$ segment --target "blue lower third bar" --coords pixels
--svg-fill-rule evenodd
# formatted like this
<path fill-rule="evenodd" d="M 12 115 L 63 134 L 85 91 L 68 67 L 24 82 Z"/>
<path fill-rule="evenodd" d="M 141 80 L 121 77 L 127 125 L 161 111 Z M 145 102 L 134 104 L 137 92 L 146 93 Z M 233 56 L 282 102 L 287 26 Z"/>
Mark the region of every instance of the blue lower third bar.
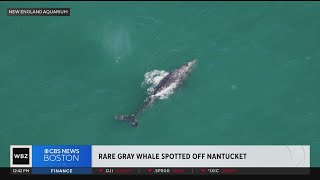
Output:
<path fill-rule="evenodd" d="M 65 167 L 61 168 L 57 167 L 49 168 L 45 167 L 47 168 L 32 168 L 32 174 L 92 174 L 92 168 L 67 168 Z"/>

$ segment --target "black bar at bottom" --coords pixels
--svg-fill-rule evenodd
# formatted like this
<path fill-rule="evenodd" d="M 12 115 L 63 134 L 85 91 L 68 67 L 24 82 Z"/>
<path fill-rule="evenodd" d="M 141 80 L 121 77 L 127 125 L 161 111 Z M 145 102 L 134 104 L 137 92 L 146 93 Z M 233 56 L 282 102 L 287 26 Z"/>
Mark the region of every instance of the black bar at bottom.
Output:
<path fill-rule="evenodd" d="M 313 175 L 320 174 L 320 167 L 304 168 L 247 168 L 227 167 L 219 168 L 215 167 L 193 168 L 181 168 L 179 167 L 175 168 L 169 167 L 171 168 L 161 168 L 157 167 L 143 168 L 117 168 L 111 167 L 109 168 L 103 167 L 99 168 L 92 168 L 92 174 L 95 175 Z M 0 175 L 32 175 L 32 168 L 5 168 L 1 167 L 0 170 Z"/>

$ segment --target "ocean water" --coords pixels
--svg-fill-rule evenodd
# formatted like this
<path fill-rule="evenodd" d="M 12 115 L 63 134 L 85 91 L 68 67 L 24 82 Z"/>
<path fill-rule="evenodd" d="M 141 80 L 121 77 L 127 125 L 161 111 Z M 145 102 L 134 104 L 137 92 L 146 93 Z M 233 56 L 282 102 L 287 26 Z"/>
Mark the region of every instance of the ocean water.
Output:
<path fill-rule="evenodd" d="M 311 145 L 311 166 L 320 166 L 320 113 L 320 40 L 320 2 L 90 2 L 0 2 L 0 166 L 9 166 L 9 144 L 75 144 L 132 145 L 136 144 L 151 145 Z M 141 106 L 147 94 L 147 87 L 143 85 L 146 73 L 152 71 L 167 72 L 194 58 L 198 59 L 198 63 L 183 86 L 168 97 L 161 100 L 142 114 L 137 117 L 140 123 L 136 129 L 127 124 L 113 119 L 114 115 L 131 113 Z M 5 10 L 11 7 L 60 7 L 71 8 L 71 17 L 8 17 Z"/>

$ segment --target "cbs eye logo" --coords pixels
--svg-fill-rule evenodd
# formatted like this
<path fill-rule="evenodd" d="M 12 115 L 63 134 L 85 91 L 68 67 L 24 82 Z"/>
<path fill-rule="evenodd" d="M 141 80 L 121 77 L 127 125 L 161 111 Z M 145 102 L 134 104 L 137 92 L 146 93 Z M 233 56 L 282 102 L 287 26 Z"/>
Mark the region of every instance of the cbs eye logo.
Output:
<path fill-rule="evenodd" d="M 13 148 L 12 150 L 13 154 L 12 158 L 13 165 L 29 165 L 30 161 L 30 149 L 28 148 Z"/>

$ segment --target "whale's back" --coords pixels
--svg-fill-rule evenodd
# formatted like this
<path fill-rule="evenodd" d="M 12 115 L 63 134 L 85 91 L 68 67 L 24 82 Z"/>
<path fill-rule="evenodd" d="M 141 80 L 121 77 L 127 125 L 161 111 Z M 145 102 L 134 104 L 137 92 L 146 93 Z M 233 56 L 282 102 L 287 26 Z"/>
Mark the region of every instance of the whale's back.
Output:
<path fill-rule="evenodd" d="M 168 73 L 159 83 L 154 89 L 153 93 L 151 94 L 154 95 L 158 93 L 164 89 L 170 86 L 170 84 L 172 84 L 175 80 L 176 79 L 174 74 L 174 70 L 173 72 Z"/>

